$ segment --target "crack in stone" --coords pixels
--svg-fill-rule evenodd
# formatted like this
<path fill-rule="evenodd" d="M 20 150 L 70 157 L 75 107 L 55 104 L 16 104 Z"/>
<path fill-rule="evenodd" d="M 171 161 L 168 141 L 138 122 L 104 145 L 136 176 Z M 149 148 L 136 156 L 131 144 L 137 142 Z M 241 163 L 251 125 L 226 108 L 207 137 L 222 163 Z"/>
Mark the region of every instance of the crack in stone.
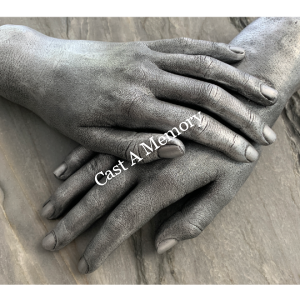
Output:
<path fill-rule="evenodd" d="M 69 19 L 70 18 L 66 17 L 66 35 L 67 39 L 71 39 L 69 37 Z"/>
<path fill-rule="evenodd" d="M 142 245 L 142 233 L 140 229 L 139 231 L 132 235 L 133 244 L 136 260 L 136 267 L 138 276 L 138 280 L 137 284 L 149 284 L 145 272 L 145 264 L 143 256 Z"/>
<path fill-rule="evenodd" d="M 4 196 L 5 198 L 4 193 L 1 187 L 0 188 L 0 205 L 3 206 L 4 200 Z"/>
<path fill-rule="evenodd" d="M 285 125 L 286 133 L 289 139 L 294 159 L 295 163 L 295 170 L 298 176 L 300 173 L 300 89 L 290 98 L 285 107 L 281 115 L 283 119 Z"/>
<path fill-rule="evenodd" d="M 166 256 L 168 265 L 170 269 L 170 273 L 174 280 L 176 284 L 184 284 L 184 282 L 180 282 L 178 278 L 176 271 L 175 273 L 174 262 L 173 264 L 174 260 L 174 254 L 172 249 L 170 249 L 170 250 L 166 252 Z"/>
<path fill-rule="evenodd" d="M 241 31 L 253 21 L 257 18 L 241 17 L 230 17 L 230 21 L 239 32 Z"/>

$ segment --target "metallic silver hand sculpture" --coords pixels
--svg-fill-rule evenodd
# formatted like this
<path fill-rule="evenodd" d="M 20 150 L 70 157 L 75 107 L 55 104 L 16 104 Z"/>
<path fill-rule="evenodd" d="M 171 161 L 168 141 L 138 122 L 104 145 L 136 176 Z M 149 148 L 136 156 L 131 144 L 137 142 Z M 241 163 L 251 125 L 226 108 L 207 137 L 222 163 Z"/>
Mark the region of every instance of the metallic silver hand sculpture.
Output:
<path fill-rule="evenodd" d="M 223 62 L 240 62 L 245 56 L 244 48 L 182 38 L 178 39 L 146 42 L 116 43 L 63 40 L 49 37 L 27 27 L 8 25 L 0 27 L 0 60 L 1 69 L 0 84 L 0 95 L 33 111 L 41 117 L 49 124 L 90 150 L 113 155 L 126 160 L 130 160 L 130 152 L 138 151 L 146 163 L 161 158 L 172 158 L 181 156 L 184 152 L 184 147 L 181 141 L 177 139 L 170 141 L 150 156 L 138 149 L 140 144 L 147 141 L 153 136 L 156 141 L 166 132 L 197 113 L 198 109 L 215 113 L 214 118 L 209 114 L 201 113 L 202 118 L 194 128 L 185 132 L 181 136 L 220 151 L 237 161 L 250 162 L 257 160 L 258 153 L 242 135 L 234 132 L 219 122 L 215 118 L 219 117 L 240 130 L 252 140 L 265 146 L 275 141 L 276 136 L 263 120 L 224 88 L 235 91 L 251 100 L 264 105 L 271 105 L 276 102 L 277 92 L 261 80 L 231 66 Z M 63 178 L 67 167 L 63 165 L 55 172 Z"/>
<path fill-rule="evenodd" d="M 147 222 L 159 211 L 186 196 L 186 201 L 180 210 L 161 226 L 156 238 L 156 246 L 159 253 L 166 251 L 180 241 L 198 236 L 220 211 L 233 197 L 246 180 L 256 164 L 236 162 L 216 150 L 191 142 L 187 142 L 185 155 L 176 159 L 155 161 L 146 165 L 137 165 L 124 172 L 106 185 L 101 187 L 95 184 L 94 179 L 95 173 L 112 167 L 118 159 L 110 155 L 98 154 L 92 158 L 91 153 L 80 148 L 68 157 L 65 163 L 74 173 L 52 196 L 45 207 L 48 218 L 57 218 L 70 207 L 74 206 L 49 234 L 43 239 L 43 247 L 48 250 L 59 250 L 68 244 L 113 207 L 117 206 L 109 215 L 100 230 L 85 250 L 78 266 L 80 272 L 85 273 L 94 272 L 115 248 Z M 240 33 L 230 44 L 234 47 L 242 47 L 246 52 L 246 58 L 236 65 L 239 71 L 248 73 L 280 92 L 273 106 L 263 107 L 235 94 L 233 95 L 242 102 L 245 109 L 261 118 L 262 122 L 272 126 L 289 98 L 300 86 L 300 19 L 288 18 L 263 18 L 257 20 Z M 75 205 L 75 199 L 86 192 L 79 203 Z M 90 157 L 91 160 L 85 164 L 76 172 L 82 161 L 86 162 Z M 255 148 L 260 151 L 260 146 L 256 144 Z"/>

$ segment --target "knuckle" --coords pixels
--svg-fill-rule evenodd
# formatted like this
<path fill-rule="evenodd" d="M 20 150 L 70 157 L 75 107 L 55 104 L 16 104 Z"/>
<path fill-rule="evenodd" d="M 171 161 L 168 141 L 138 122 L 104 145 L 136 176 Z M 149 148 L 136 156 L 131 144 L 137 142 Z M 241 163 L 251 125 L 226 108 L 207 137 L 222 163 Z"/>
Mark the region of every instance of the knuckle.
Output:
<path fill-rule="evenodd" d="M 190 88 L 190 95 L 192 98 L 192 100 L 199 101 L 199 103 L 203 102 L 201 101 L 203 97 L 203 92 L 205 91 L 203 83 L 200 82 L 195 80 L 190 80 L 188 81 L 187 82 L 187 86 L 191 87 Z"/>
<path fill-rule="evenodd" d="M 199 135 L 206 131 L 209 126 L 209 122 L 210 123 L 208 118 L 207 116 L 203 116 L 202 120 L 201 121 L 198 126 L 199 129 L 198 132 Z"/>
<path fill-rule="evenodd" d="M 78 162 L 79 164 L 81 160 L 78 153 L 76 152 L 74 152 L 70 154 L 65 160 L 65 161 L 69 166 L 78 164 Z"/>
<path fill-rule="evenodd" d="M 193 40 L 191 38 L 183 37 L 178 37 L 180 38 L 176 38 L 175 41 L 181 46 L 185 47 L 191 44 Z"/>
<path fill-rule="evenodd" d="M 137 56 L 135 57 L 136 61 L 135 62 L 130 64 L 125 67 L 118 70 L 117 71 L 121 73 L 124 79 L 130 82 L 133 80 L 137 80 L 137 79 L 141 81 L 145 80 L 146 76 L 146 73 L 145 66 L 140 62 L 141 58 Z"/>
<path fill-rule="evenodd" d="M 203 56 L 199 55 L 195 55 L 190 58 L 192 58 L 190 62 L 194 69 L 195 69 L 196 73 L 201 75 L 203 73 L 203 74 L 206 72 L 203 72 L 203 60 Z"/>
<path fill-rule="evenodd" d="M 231 153 L 233 152 L 238 153 L 243 156 L 245 155 L 245 149 L 246 149 L 248 144 L 244 138 L 243 138 L 239 135 L 235 133 L 231 133 L 230 137 L 224 148 L 227 152 Z"/>
<path fill-rule="evenodd" d="M 214 84 L 209 83 L 205 83 L 202 88 L 201 91 L 201 97 L 196 98 L 200 103 L 204 100 L 207 105 L 208 106 L 218 112 L 222 114 L 224 113 L 224 100 L 221 104 L 222 99 L 226 99 L 226 94 L 224 90 L 218 86 Z"/>
<path fill-rule="evenodd" d="M 132 152 L 141 158 L 146 155 L 141 156 L 141 150 L 139 146 L 140 142 L 141 144 L 141 139 L 138 137 L 140 133 L 134 132 L 129 136 L 129 138 L 120 139 L 118 143 L 117 148 L 116 154 L 121 157 L 125 159 L 127 161 L 131 161 L 131 152 Z M 136 161 L 137 163 L 139 162 L 137 161 Z"/>
<path fill-rule="evenodd" d="M 105 209 L 105 201 L 103 201 L 103 192 L 102 190 L 98 188 L 93 188 L 85 197 L 86 205 L 89 209 L 90 210 L 96 213 L 101 212 Z"/>
<path fill-rule="evenodd" d="M 91 174 L 92 174 L 96 173 L 95 174 L 101 169 L 100 164 L 100 162 L 95 158 L 96 159 L 92 159 L 87 165 L 87 172 Z"/>
<path fill-rule="evenodd" d="M 183 209 L 182 217 L 184 218 L 182 226 L 185 234 L 185 237 L 190 238 L 194 238 L 198 236 L 203 230 L 204 229 L 203 226 L 200 225 L 201 221 L 201 217 L 196 216 L 196 219 L 190 220 L 189 216 L 185 214 L 184 210 Z"/>
<path fill-rule="evenodd" d="M 199 62 L 200 62 L 202 67 L 205 68 L 207 68 L 212 64 L 213 60 L 210 56 L 204 55 L 200 55 L 198 56 L 199 58 Z"/>
<path fill-rule="evenodd" d="M 241 124 L 241 128 L 243 128 L 243 130 L 251 129 L 252 130 L 260 130 L 260 129 L 264 123 L 260 117 L 250 109 L 247 108 L 245 112 L 243 114 L 243 124 Z"/>
<path fill-rule="evenodd" d="M 230 138 L 227 144 L 226 143 L 226 148 L 230 149 L 229 150 L 233 148 L 234 148 L 240 144 L 240 142 L 239 135 L 238 135 L 235 133 L 233 133 L 230 137 Z"/>
<path fill-rule="evenodd" d="M 214 70 L 218 67 L 217 64 L 218 64 L 217 60 L 216 60 L 211 57 L 204 55 L 199 55 L 201 56 L 197 56 L 195 64 L 198 64 L 199 72 L 200 73 L 201 73 L 203 77 L 209 79 L 212 77 L 213 73 Z"/>
<path fill-rule="evenodd" d="M 129 42 L 129 44 L 134 45 L 134 46 L 136 49 L 140 49 L 142 51 L 146 51 L 150 49 L 148 48 L 146 43 L 143 41 L 135 41 L 133 42 Z"/>
<path fill-rule="evenodd" d="M 205 89 L 206 95 L 207 95 L 209 99 L 220 99 L 221 92 L 221 88 L 218 86 L 214 84 L 210 84 L 210 83 L 206 85 L 206 91 Z"/>
<path fill-rule="evenodd" d="M 248 83 L 251 83 L 251 75 L 247 73 L 243 73 L 241 76 L 241 82 L 242 86 L 246 86 L 250 84 Z"/>
<path fill-rule="evenodd" d="M 189 238 L 194 238 L 198 236 L 203 230 L 204 229 L 200 229 L 199 225 L 194 225 L 196 224 L 188 223 L 190 224 L 186 225 L 186 230 L 188 233 L 188 238 L 191 239 Z"/>
<path fill-rule="evenodd" d="M 257 122 L 258 121 L 256 117 L 256 114 L 254 113 L 250 110 L 248 110 L 248 114 L 247 123 L 245 127 L 248 128 L 246 127 L 251 127 L 255 126 L 255 125 Z"/>
<path fill-rule="evenodd" d="M 182 181 L 180 177 L 177 173 L 171 172 L 167 170 L 163 170 L 160 174 L 156 176 L 156 180 L 158 184 L 164 187 L 164 197 L 166 200 L 161 203 L 162 207 L 160 208 L 162 209 L 167 206 L 174 202 L 174 200 L 180 199 L 181 198 L 185 196 L 187 192 L 186 192 L 185 188 L 182 184 L 181 185 Z"/>
<path fill-rule="evenodd" d="M 125 218 L 121 215 L 117 217 L 109 217 L 109 219 L 107 221 L 107 227 L 108 231 L 112 234 L 119 234 L 125 230 L 126 230 L 128 226 L 128 222 L 126 222 Z M 128 218 L 129 220 L 132 218 Z"/>
<path fill-rule="evenodd" d="M 218 49 L 218 44 L 215 42 L 210 42 L 210 45 L 211 49 L 213 52 Z"/>
<path fill-rule="evenodd" d="M 138 147 L 136 142 L 133 137 L 130 141 L 126 143 L 126 148 L 124 152 L 125 158 L 127 161 L 131 161 L 131 153 L 129 152 L 138 153 L 137 155 L 139 155 L 139 153 L 137 151 Z"/>
<path fill-rule="evenodd" d="M 123 116 L 123 120 L 124 118 L 129 124 L 134 121 L 135 123 L 139 121 L 140 120 L 142 111 L 141 108 L 143 105 L 146 96 L 142 95 L 137 89 L 131 88 L 130 87 L 130 91 L 127 93 L 122 92 L 122 96 L 118 96 L 121 100 L 119 106 L 120 111 Z"/>
<path fill-rule="evenodd" d="M 150 153 L 147 157 L 147 153 L 146 149 L 141 146 L 141 143 L 146 143 L 147 145 L 151 136 L 150 134 L 148 138 L 148 136 L 142 133 L 138 133 L 136 138 L 134 139 L 136 140 L 132 147 L 133 154 L 134 153 L 136 153 L 139 157 L 143 159 L 142 161 L 136 163 L 143 164 L 152 161 L 156 153 L 155 147 L 153 145 L 153 151 L 152 151 L 148 149 L 148 154 L 150 151 Z"/>
<path fill-rule="evenodd" d="M 199 138 L 200 135 L 205 132 L 210 125 L 210 121 L 208 117 L 208 116 L 204 115 L 206 114 L 200 113 L 199 121 L 198 119 L 194 119 L 195 126 L 194 126 L 190 128 L 191 132 L 191 134 Z"/>

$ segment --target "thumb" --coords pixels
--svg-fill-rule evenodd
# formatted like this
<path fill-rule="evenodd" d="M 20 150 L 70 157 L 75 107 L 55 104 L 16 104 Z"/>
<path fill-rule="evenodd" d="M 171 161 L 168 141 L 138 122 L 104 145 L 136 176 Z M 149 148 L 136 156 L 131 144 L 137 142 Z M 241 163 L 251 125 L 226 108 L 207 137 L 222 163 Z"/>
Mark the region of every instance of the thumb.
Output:
<path fill-rule="evenodd" d="M 161 225 L 156 236 L 155 244 L 158 254 L 161 254 L 175 246 L 180 241 L 197 237 L 204 229 L 215 217 L 227 203 L 231 200 L 235 193 L 228 192 L 228 189 L 223 189 L 219 182 L 215 181 L 200 190 L 197 196 L 192 197 L 184 206 L 182 210 L 176 213 Z"/>
<path fill-rule="evenodd" d="M 85 164 L 96 155 L 96 153 L 90 150 L 89 150 L 82 146 L 78 146 L 70 153 L 68 155 L 60 165 L 56 169 L 53 173 L 55 177 L 61 180 L 65 180 L 68 178 Z"/>
<path fill-rule="evenodd" d="M 185 152 L 185 148 L 183 143 L 179 139 L 173 138 L 165 134 L 140 133 L 132 131 L 127 131 L 109 128 L 82 128 L 80 133 L 81 139 L 80 143 L 91 150 L 102 153 L 113 155 L 119 158 L 129 161 L 135 158 L 134 162 L 138 163 L 147 163 L 164 158 L 174 158 L 182 156 Z"/>

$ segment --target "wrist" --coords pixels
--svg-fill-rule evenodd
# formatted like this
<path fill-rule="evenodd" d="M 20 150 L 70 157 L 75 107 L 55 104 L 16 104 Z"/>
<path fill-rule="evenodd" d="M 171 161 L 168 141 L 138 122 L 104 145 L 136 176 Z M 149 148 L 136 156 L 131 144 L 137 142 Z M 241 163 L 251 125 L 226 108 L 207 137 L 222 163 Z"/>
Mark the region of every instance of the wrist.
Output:
<path fill-rule="evenodd" d="M 42 88 L 39 84 L 43 75 L 42 68 L 42 61 L 46 60 L 47 51 L 40 56 L 41 51 L 37 49 L 41 37 L 38 32 L 24 26 L 8 25 L 0 26 L 0 95 L 8 100 L 23 106 L 35 112 L 41 107 L 41 92 Z"/>
<path fill-rule="evenodd" d="M 266 123 L 272 126 L 282 111 L 287 101 L 299 87 L 300 81 L 300 24 L 299 19 L 287 18 L 260 18 L 252 23 L 243 30 L 244 34 L 237 37 L 233 40 L 232 45 L 236 45 L 242 47 L 246 50 L 247 55 L 245 60 L 243 60 L 239 68 L 248 72 L 252 75 L 264 81 L 270 86 L 274 87 L 278 91 L 279 95 L 275 104 L 267 107 L 262 107 L 249 102 L 247 104 L 254 112 L 262 117 Z M 256 49 L 264 49 L 264 55 L 260 52 Z M 260 34 L 265 27 L 266 29 L 264 34 Z M 260 66 L 258 69 L 256 66 Z"/>

